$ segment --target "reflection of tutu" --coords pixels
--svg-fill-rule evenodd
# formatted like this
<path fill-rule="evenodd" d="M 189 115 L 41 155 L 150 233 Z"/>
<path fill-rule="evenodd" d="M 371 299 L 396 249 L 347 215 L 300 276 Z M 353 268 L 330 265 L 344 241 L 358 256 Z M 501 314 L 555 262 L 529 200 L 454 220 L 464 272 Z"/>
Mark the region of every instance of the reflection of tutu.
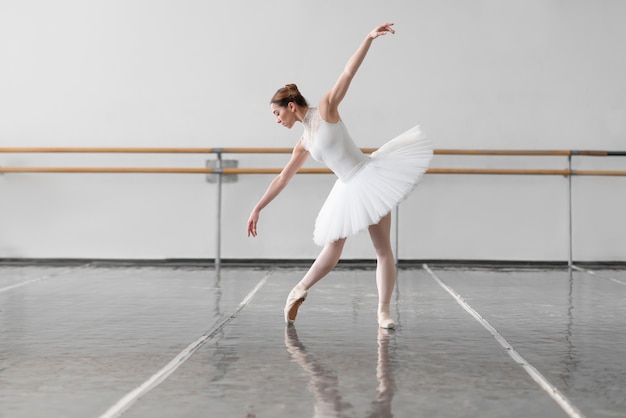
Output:
<path fill-rule="evenodd" d="M 414 127 L 385 144 L 371 155 L 366 165 L 347 181 L 337 180 L 319 213 L 315 223 L 314 240 L 317 245 L 324 245 L 335 240 L 353 235 L 376 223 L 409 195 L 427 169 L 433 154 L 433 148 L 429 139 L 423 135 L 418 127 Z"/>

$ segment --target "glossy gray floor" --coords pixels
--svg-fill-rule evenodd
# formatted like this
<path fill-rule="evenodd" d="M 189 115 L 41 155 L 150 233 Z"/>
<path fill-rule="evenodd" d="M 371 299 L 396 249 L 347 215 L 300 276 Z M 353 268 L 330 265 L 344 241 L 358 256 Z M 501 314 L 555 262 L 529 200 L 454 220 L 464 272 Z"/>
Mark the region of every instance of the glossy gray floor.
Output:
<path fill-rule="evenodd" d="M 626 271 L 604 271 L 447 269 L 434 267 L 400 270 L 392 312 L 400 327 L 388 333 L 377 329 L 375 315 L 377 300 L 373 270 L 339 269 L 316 286 L 303 306 L 295 327 L 284 327 L 281 310 L 287 293 L 304 272 L 296 269 L 223 269 L 219 276 L 210 268 L 106 266 L 53 267 L 0 265 L 0 417 L 313 417 L 626 417 Z"/>

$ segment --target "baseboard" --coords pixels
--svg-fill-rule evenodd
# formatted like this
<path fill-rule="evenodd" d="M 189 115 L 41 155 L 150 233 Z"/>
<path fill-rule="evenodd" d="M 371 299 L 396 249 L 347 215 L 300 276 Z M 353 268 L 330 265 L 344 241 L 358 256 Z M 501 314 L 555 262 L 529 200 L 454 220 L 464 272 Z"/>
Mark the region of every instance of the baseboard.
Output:
<path fill-rule="evenodd" d="M 104 259 L 70 258 L 0 258 L 0 266 L 82 266 L 86 265 L 95 266 L 173 266 L 202 267 L 211 268 L 215 267 L 215 259 Z M 469 260 L 413 259 L 399 259 L 397 268 L 404 269 L 420 268 L 424 264 L 441 268 L 456 268 L 519 269 L 560 269 L 569 267 L 567 261 L 507 260 Z M 226 268 L 300 268 L 307 267 L 315 260 L 309 259 L 221 259 L 220 266 Z M 575 261 L 574 265 L 582 268 L 597 269 L 626 269 L 626 261 Z M 337 268 L 374 268 L 376 264 L 376 259 L 342 259 L 338 264 Z"/>

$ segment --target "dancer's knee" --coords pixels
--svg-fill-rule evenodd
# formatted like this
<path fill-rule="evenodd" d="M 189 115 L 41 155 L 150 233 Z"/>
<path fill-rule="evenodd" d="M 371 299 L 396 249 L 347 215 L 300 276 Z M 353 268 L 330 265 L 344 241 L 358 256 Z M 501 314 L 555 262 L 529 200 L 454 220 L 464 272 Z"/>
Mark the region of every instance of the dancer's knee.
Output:
<path fill-rule="evenodd" d="M 345 241 L 345 239 L 341 239 L 327 244 L 324 248 L 322 252 L 316 261 L 318 265 L 321 269 L 330 271 L 335 267 L 339 260 L 341 256 Z"/>
<path fill-rule="evenodd" d="M 389 259 L 387 258 L 393 259 L 393 250 L 390 241 L 386 240 L 372 240 L 373 246 L 377 259 L 381 260 L 384 259 Z"/>

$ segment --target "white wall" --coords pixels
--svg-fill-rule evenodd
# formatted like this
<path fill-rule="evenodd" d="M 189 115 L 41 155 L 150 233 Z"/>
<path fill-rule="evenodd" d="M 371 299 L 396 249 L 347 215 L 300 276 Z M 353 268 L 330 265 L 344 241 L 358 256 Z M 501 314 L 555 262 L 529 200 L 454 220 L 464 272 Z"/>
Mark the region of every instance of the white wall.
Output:
<path fill-rule="evenodd" d="M 82 1 L 7 0 L 0 3 L 0 146 L 161 147 L 290 147 L 300 136 L 299 126 L 290 132 L 274 123 L 267 100 L 283 83 L 295 81 L 313 104 L 334 81 L 345 62 L 372 26 L 385 21 L 396 22 L 397 35 L 376 40 L 342 107 L 342 115 L 360 146 L 375 147 L 418 122 L 431 135 L 437 148 L 500 149 L 589 149 L 626 150 L 626 55 L 622 46 L 626 35 L 626 2 L 619 0 L 473 0 L 298 2 L 240 0 L 228 2 L 144 0 Z M 215 255 L 216 188 L 200 175 L 0 174 L 0 257 L 71 258 L 211 258 Z M 400 259 L 566 260 L 567 256 L 567 179 L 560 177 L 507 177 L 429 175 L 400 209 Z M 247 239 L 244 228 L 251 208 L 272 178 L 268 176 L 240 176 L 238 183 L 224 185 L 223 258 L 313 258 L 319 250 L 311 241 L 314 217 L 334 179 L 330 176 L 301 175 L 262 215 L 259 238 Z M 573 179 L 574 257 L 579 260 L 626 261 L 625 178 L 579 177 Z M 203 166 L 207 155 L 64 155 L 0 154 L 1 166 Z M 436 156 L 432 166 L 565 168 L 566 158 L 454 157 Z M 574 168 L 626 169 L 626 158 L 576 158 Z M 281 166 L 289 156 L 235 156 L 241 166 Z M 361 235 L 347 243 L 345 258 L 373 257 L 366 235 Z"/>

